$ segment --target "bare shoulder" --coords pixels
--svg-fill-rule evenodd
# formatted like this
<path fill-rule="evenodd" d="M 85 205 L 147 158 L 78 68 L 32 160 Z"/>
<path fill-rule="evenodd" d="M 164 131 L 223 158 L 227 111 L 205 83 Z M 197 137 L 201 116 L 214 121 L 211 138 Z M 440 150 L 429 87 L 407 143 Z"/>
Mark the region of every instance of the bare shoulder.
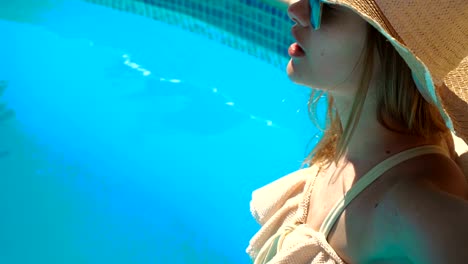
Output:
<path fill-rule="evenodd" d="M 458 166 L 457 163 L 448 157 L 438 154 L 430 154 L 421 156 L 406 164 L 406 167 L 398 173 L 408 173 L 407 175 L 403 175 L 398 182 L 392 189 L 390 193 L 392 195 L 403 195 L 403 198 L 409 198 L 404 195 L 415 195 L 416 193 L 407 191 L 414 188 L 429 191 L 433 191 L 437 190 L 468 201 L 468 182 L 466 177 Z"/>
<path fill-rule="evenodd" d="M 466 263 L 468 259 L 468 252 L 466 248 L 468 241 L 468 184 L 465 177 L 461 171 L 451 159 L 440 155 L 425 155 L 424 159 L 418 161 L 426 165 L 417 170 L 411 170 L 414 174 L 399 181 L 386 195 L 386 202 L 392 205 L 392 211 L 398 225 L 396 237 L 400 248 L 413 263 L 455 263 Z"/>

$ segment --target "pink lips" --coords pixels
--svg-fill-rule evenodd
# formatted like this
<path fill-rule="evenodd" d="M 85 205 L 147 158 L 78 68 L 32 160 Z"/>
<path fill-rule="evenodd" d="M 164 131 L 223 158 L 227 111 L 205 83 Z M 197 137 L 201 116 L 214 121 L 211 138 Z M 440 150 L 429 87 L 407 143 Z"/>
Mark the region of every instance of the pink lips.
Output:
<path fill-rule="evenodd" d="M 288 52 L 289 56 L 294 57 L 301 57 L 305 56 L 305 52 L 304 51 L 300 46 L 298 43 L 294 43 L 289 47 Z"/>

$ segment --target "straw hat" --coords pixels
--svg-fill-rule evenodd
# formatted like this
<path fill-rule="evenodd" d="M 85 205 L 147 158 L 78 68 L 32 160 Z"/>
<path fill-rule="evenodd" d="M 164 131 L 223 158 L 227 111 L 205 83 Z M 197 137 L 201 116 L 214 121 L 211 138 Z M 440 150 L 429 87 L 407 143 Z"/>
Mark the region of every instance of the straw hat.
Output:
<path fill-rule="evenodd" d="M 310 0 L 312 26 L 316 29 L 320 28 L 321 12 L 323 3 L 345 6 L 357 13 L 388 39 L 411 69 L 413 78 L 418 89 L 426 100 L 438 107 L 454 137 L 455 149 L 459 155 L 468 151 L 468 12 L 468 0 Z"/>

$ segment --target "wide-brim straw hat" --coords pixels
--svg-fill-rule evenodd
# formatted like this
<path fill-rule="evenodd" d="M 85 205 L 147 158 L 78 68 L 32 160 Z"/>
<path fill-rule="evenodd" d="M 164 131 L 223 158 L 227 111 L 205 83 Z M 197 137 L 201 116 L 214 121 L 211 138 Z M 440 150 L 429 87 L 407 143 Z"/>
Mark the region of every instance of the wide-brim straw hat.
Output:
<path fill-rule="evenodd" d="M 428 102 L 437 106 L 448 127 L 468 145 L 468 0 L 310 0 L 312 27 L 319 29 L 323 3 L 343 6 L 351 9 L 373 26 L 388 39 L 408 65 L 412 71 L 413 79 L 421 94 Z"/>

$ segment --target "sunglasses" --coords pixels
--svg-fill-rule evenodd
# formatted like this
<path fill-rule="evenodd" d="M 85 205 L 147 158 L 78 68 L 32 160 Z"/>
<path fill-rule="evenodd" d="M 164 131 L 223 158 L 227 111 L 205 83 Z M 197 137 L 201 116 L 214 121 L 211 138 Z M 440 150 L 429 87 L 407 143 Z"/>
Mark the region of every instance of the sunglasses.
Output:
<path fill-rule="evenodd" d="M 311 12 L 310 17 L 311 20 L 311 24 L 314 30 L 318 30 L 320 27 L 321 18 L 322 14 L 323 2 L 322 0 L 309 0 Z"/>

